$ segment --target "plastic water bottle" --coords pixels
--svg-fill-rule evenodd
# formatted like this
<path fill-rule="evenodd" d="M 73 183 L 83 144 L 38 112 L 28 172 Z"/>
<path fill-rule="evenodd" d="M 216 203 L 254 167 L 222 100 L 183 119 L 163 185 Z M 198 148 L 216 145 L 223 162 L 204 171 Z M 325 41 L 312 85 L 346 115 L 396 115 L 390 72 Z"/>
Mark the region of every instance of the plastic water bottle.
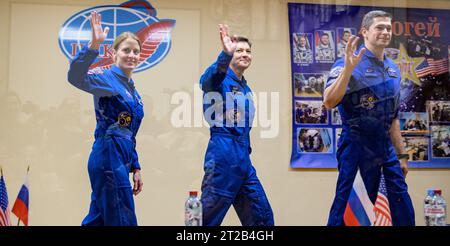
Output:
<path fill-rule="evenodd" d="M 434 190 L 436 198 L 435 197 L 434 206 L 436 220 L 435 225 L 438 226 L 446 226 L 446 211 L 447 213 L 446 207 L 446 203 L 443 197 L 442 196 L 442 191 L 439 189 L 435 189 L 437 190 Z"/>
<path fill-rule="evenodd" d="M 202 226 L 202 205 L 200 199 L 197 197 L 198 193 L 197 191 L 189 191 L 189 196 L 185 203 L 185 225 L 188 226 Z"/>
<path fill-rule="evenodd" d="M 427 195 L 424 200 L 424 216 L 425 224 L 426 226 L 430 226 L 432 223 L 432 216 L 433 218 L 432 209 L 432 205 L 434 193 L 434 190 L 432 189 L 428 189 L 427 191 Z"/>

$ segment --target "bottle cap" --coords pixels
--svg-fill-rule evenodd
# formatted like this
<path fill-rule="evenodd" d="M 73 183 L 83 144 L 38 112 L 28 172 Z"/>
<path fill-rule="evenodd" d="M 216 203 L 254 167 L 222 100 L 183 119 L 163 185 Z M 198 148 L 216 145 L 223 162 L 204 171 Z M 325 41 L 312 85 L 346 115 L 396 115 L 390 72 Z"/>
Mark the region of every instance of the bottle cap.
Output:
<path fill-rule="evenodd" d="M 198 193 L 197 191 L 190 191 L 189 194 L 189 196 L 192 196 L 197 197 Z"/>
<path fill-rule="evenodd" d="M 442 190 L 440 189 L 434 189 L 434 193 L 439 194 L 437 195 L 441 195 L 442 194 Z"/>

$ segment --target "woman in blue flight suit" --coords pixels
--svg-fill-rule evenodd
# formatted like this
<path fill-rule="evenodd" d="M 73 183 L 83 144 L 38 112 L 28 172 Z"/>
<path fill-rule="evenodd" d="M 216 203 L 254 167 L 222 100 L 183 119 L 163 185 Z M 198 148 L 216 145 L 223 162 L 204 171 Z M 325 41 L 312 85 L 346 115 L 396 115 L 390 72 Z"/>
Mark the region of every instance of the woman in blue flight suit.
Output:
<path fill-rule="evenodd" d="M 220 225 L 230 206 L 233 205 L 243 226 L 267 226 L 274 225 L 273 214 L 267 198 L 250 159 L 251 148 L 249 134 L 255 111 L 250 89 L 242 74 L 251 65 L 251 45 L 248 39 L 235 37 L 231 38 L 228 33 L 228 26 L 220 24 L 220 31 L 223 48 L 223 52 L 219 55 L 218 60 L 207 69 L 200 79 L 200 86 L 205 93 L 204 112 L 205 118 L 210 125 L 211 136 L 205 156 L 204 169 L 205 173 L 202 185 L 203 225 L 210 226 Z"/>
<path fill-rule="evenodd" d="M 93 95 L 97 124 L 95 132 L 95 139 L 88 163 L 88 168 L 92 191 L 90 209 L 88 214 L 83 221 L 81 225 L 111 225 L 120 226 L 137 225 L 133 196 L 138 194 L 142 189 L 143 184 L 140 172 L 135 138 L 143 116 L 143 106 L 140 97 L 134 87 L 134 83 L 131 77 L 133 70 L 138 64 L 141 47 L 141 42 L 135 35 L 129 32 L 123 33 L 116 38 L 113 45 L 113 57 L 114 63 L 109 70 L 89 70 L 90 65 L 96 60 L 100 44 L 106 39 L 108 32 L 108 27 L 103 30 L 101 24 L 101 16 L 94 11 L 90 17 L 92 38 L 88 46 L 83 48 L 71 61 L 68 77 L 69 82 L 76 87 Z M 129 178 L 129 172 L 133 172 L 134 185 L 132 190 Z"/>

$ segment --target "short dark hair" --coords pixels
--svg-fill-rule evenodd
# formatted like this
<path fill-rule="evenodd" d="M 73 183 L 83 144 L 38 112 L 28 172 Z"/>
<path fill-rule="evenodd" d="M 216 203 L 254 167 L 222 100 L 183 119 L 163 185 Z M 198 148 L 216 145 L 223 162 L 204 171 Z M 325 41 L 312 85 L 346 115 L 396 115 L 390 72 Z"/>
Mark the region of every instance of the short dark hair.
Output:
<path fill-rule="evenodd" d="M 252 44 L 250 40 L 246 37 L 242 36 L 237 36 L 236 39 L 237 42 L 244 42 L 248 43 L 248 44 L 251 49 Z"/>
<path fill-rule="evenodd" d="M 328 36 L 329 38 L 329 34 L 326 32 L 324 32 L 320 35 L 323 36 Z"/>
<path fill-rule="evenodd" d="M 369 30 L 370 26 L 373 24 L 374 20 L 374 18 L 381 17 L 386 17 L 391 19 L 392 21 L 392 16 L 391 14 L 381 10 L 376 10 L 368 12 L 365 16 L 364 16 L 362 21 L 361 28 L 366 28 L 364 29 Z"/>

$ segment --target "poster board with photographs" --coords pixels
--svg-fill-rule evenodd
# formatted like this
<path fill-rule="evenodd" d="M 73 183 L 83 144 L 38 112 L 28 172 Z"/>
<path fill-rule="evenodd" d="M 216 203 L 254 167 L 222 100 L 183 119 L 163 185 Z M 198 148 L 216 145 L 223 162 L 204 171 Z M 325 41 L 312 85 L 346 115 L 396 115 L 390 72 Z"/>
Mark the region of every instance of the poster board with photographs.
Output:
<path fill-rule="evenodd" d="M 391 44 L 384 50 L 386 54 L 399 67 L 401 74 L 401 102 L 399 118 L 405 148 L 409 155 L 409 166 L 413 168 L 450 168 L 450 84 L 449 80 L 450 34 L 450 10 L 376 7 L 393 15 Z M 343 58 L 343 50 L 350 35 L 357 35 L 363 16 L 376 8 L 363 6 L 308 4 L 300 3 L 289 3 L 289 32 L 291 48 L 292 118 L 292 141 L 291 168 L 337 168 L 336 154 L 338 139 L 342 129 L 342 119 L 337 109 L 327 110 L 322 104 L 324 89 L 331 66 L 339 59 Z"/>

